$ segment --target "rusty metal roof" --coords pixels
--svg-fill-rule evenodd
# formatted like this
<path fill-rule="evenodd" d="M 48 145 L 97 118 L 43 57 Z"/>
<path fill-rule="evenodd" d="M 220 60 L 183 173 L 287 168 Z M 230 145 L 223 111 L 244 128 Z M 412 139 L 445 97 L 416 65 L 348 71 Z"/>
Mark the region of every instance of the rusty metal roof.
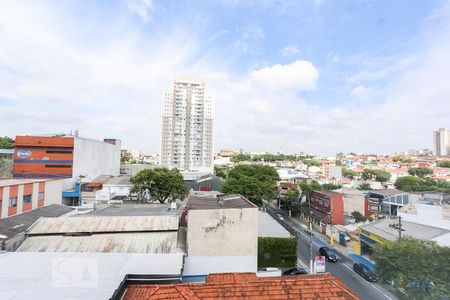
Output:
<path fill-rule="evenodd" d="M 77 236 L 53 235 L 35 236 L 31 236 L 27 238 L 16 251 L 21 252 L 83 252 L 106 253 L 137 253 L 160 254 L 164 254 L 182 252 L 177 250 L 177 231 L 171 231 L 169 232 L 150 232 L 128 233 L 119 233 L 97 234 Z"/>
<path fill-rule="evenodd" d="M 178 230 L 178 215 L 165 215 L 161 216 L 75 216 L 63 218 L 41 218 L 28 233 L 30 235 L 60 234 L 71 233 L 105 233 L 122 232 L 126 231 L 131 232 L 171 231 L 175 231 Z"/>

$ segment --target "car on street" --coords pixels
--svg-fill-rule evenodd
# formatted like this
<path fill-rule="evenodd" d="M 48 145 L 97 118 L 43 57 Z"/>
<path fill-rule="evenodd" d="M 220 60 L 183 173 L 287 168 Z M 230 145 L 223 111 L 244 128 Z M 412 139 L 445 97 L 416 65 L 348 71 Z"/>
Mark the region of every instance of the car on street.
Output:
<path fill-rule="evenodd" d="M 282 273 L 281 269 L 274 267 L 265 267 L 257 272 L 257 277 L 272 277 L 281 276 L 282 274 Z"/>
<path fill-rule="evenodd" d="M 361 263 L 355 263 L 353 266 L 353 270 L 362 277 L 368 281 L 375 282 L 378 280 L 376 274 L 365 265 Z"/>
<path fill-rule="evenodd" d="M 308 272 L 303 268 L 296 267 L 284 271 L 282 274 L 284 276 L 297 275 L 301 275 L 308 274 Z"/>
<path fill-rule="evenodd" d="M 280 220 L 284 220 L 284 218 L 282 214 L 278 213 L 277 212 L 277 216 Z"/>
<path fill-rule="evenodd" d="M 337 262 L 337 256 L 332 248 L 326 247 L 320 247 L 319 250 L 320 255 L 325 256 L 328 261 L 331 262 Z"/>

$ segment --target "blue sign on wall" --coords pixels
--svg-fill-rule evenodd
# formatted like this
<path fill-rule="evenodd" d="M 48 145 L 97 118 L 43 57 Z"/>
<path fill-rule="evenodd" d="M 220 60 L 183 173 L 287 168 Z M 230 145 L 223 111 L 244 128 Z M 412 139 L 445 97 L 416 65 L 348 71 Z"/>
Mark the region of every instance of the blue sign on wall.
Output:
<path fill-rule="evenodd" d="M 20 150 L 17 152 L 17 156 L 20 158 L 24 159 L 31 156 L 33 154 L 31 153 L 33 152 L 24 150 Z"/>

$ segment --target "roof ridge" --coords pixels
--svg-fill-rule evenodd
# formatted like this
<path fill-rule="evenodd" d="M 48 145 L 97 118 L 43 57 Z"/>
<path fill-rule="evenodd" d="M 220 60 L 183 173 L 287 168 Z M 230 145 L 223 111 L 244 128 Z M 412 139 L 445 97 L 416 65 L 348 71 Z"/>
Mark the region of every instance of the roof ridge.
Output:
<path fill-rule="evenodd" d="M 340 279 L 333 277 L 330 276 L 327 278 L 329 282 L 337 287 L 342 289 L 344 290 L 351 296 L 355 299 L 360 299 L 353 291 L 343 284 L 340 280 Z M 337 280 L 338 282 L 335 281 Z"/>
<path fill-rule="evenodd" d="M 175 288 L 183 297 L 184 298 L 188 300 L 192 299 L 197 300 L 201 300 L 201 299 L 193 290 L 189 288 L 189 286 L 182 285 L 180 286 L 175 285 Z"/>

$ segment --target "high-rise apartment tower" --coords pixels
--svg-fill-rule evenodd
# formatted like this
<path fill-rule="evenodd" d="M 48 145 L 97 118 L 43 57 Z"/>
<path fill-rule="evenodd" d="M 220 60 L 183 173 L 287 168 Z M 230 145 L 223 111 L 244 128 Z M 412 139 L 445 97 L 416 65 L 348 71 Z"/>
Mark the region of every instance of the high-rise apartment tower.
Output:
<path fill-rule="evenodd" d="M 212 171 L 212 148 L 213 130 L 214 100 L 212 96 L 205 95 L 205 84 L 202 80 L 191 78 L 178 78 L 174 80 L 173 91 L 164 94 L 163 99 L 161 154 L 161 165 L 171 168 L 176 168 L 183 171 Z"/>
<path fill-rule="evenodd" d="M 436 156 L 450 156 L 450 131 L 445 128 L 441 128 L 433 132 L 434 146 L 434 151 Z"/>

